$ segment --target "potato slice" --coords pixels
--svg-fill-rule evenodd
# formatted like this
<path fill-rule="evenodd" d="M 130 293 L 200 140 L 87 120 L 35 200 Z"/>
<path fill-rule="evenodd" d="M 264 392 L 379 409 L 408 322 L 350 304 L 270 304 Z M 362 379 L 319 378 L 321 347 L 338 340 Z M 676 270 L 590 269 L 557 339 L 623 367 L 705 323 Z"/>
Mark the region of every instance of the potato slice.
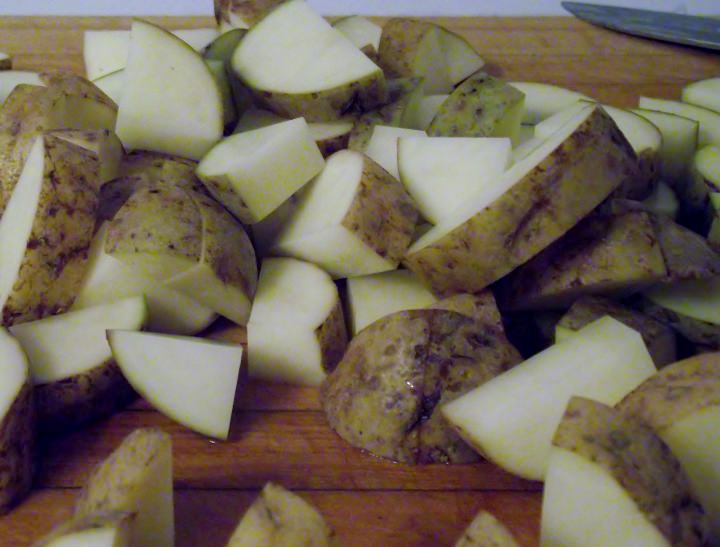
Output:
<path fill-rule="evenodd" d="M 531 258 L 566 232 L 611 193 L 634 170 L 636 158 L 631 148 L 610 118 L 599 109 L 589 106 L 519 162 L 515 163 L 496 183 L 485 188 L 466 204 L 415 242 L 408 250 L 403 262 L 437 293 L 477 292 Z"/>
<path fill-rule="evenodd" d="M 653 216 L 653 222 L 657 239 L 662 251 L 667 269 L 667 280 L 673 282 L 695 279 L 705 279 L 714 277 L 720 274 L 720 254 L 714 251 L 705 238 L 665 217 Z"/>
<path fill-rule="evenodd" d="M 442 103 L 450 96 L 447 94 L 438 94 L 434 95 L 426 95 L 420 99 L 412 117 L 407 120 L 407 127 L 422 130 L 426 130 L 438 112 Z"/>
<path fill-rule="evenodd" d="M 660 111 L 692 119 L 699 123 L 698 144 L 701 147 L 709 144 L 720 145 L 720 113 L 702 107 L 671 100 L 645 97 L 640 97 L 638 104 L 641 109 Z"/>
<path fill-rule="evenodd" d="M 449 93 L 455 85 L 481 68 L 485 63 L 464 38 L 434 23 L 407 18 L 392 18 L 383 27 L 378 50 L 378 62 L 389 77 L 424 77 L 424 89 L 427 94 Z"/>
<path fill-rule="evenodd" d="M 36 452 L 35 409 L 34 395 L 27 359 L 20 345 L 4 328 L 0 328 L 0 351 L 3 357 L 0 386 L 0 514 L 4 514 L 14 507 L 30 490 L 36 466 L 37 456 Z"/>
<path fill-rule="evenodd" d="M 319 385 L 328 373 L 333 370 L 341 358 L 347 344 L 347 336 L 342 308 L 337 288 L 328 274 L 313 264 L 290 258 L 266 258 L 262 263 L 258 289 L 247 326 L 248 348 L 248 370 L 251 377 L 305 385 Z"/>
<path fill-rule="evenodd" d="M 0 221 L 0 253 L 3 257 L 0 267 L 0 304 L 5 325 L 40 318 L 69 308 L 77 294 L 86 266 L 86 254 L 92 237 L 98 201 L 93 178 L 98 172 L 97 166 L 88 152 L 63 140 L 46 135 L 35 140 Z"/>
<path fill-rule="evenodd" d="M 72 519 L 55 528 L 46 536 L 31 545 L 33 547 L 132 547 L 130 543 L 130 531 L 134 517 L 133 513 L 120 511 L 94 513 L 82 519 Z"/>
<path fill-rule="evenodd" d="M 516 143 L 523 110 L 524 94 L 506 83 L 483 72 L 479 72 L 474 74 L 458 86 L 440 106 L 437 113 L 427 128 L 428 135 L 433 136 L 458 137 L 509 137 Z"/>
<path fill-rule="evenodd" d="M 700 106 L 718 112 L 720 112 L 720 79 L 716 77 L 690 83 L 682 89 L 681 98 L 682 102 Z"/>
<path fill-rule="evenodd" d="M 135 20 L 132 26 L 127 66 L 125 70 L 125 87 L 120 101 L 116 131 L 127 150 L 144 149 L 173 154 L 198 160 L 222 137 L 223 125 L 222 97 L 216 81 L 202 57 L 184 42 L 163 29 L 143 21 Z"/>
<path fill-rule="evenodd" d="M 380 125 L 374 125 L 371 135 L 365 147 L 364 153 L 378 164 L 397 180 L 400 180 L 400 176 L 398 164 L 398 142 L 400 138 L 427 138 L 426 132 L 405 128 Z"/>
<path fill-rule="evenodd" d="M 311 135 L 307 124 L 302 117 L 265 127 L 236 134 L 221 141 L 206 154 L 198 166 L 197 174 L 210 193 L 223 204 L 242 222 L 250 224 L 260 221 L 273 211 L 323 169 L 324 163 L 323 158 Z"/>
<path fill-rule="evenodd" d="M 47 132 L 52 136 L 66 141 L 91 152 L 98 166 L 99 170 L 94 182 L 98 191 L 101 185 L 119 176 L 120 166 L 124 153 L 122 145 L 116 134 L 109 130 L 100 130 L 88 131 L 64 129 Z"/>
<path fill-rule="evenodd" d="M 593 101 L 590 97 L 570 89 L 550 84 L 537 82 L 513 81 L 508 84 L 525 95 L 524 108 L 522 119 L 523 124 L 535 125 L 582 100 Z"/>
<path fill-rule="evenodd" d="M 133 513 L 130 545 L 140 547 L 171 547 L 174 543 L 173 483 L 171 437 L 159 429 L 136 429 L 104 460 L 93 470 L 75 505 L 74 519 L 83 519 L 99 512 L 120 511 Z"/>
<path fill-rule="evenodd" d="M 561 343 L 556 344 L 530 358 L 511 370 L 483 384 L 442 408 L 443 415 L 464 439 L 489 459 L 512 473 L 528 479 L 543 480 L 547 466 L 552 437 L 569 398 L 575 394 L 591 397 L 614 404 L 656 371 L 640 334 L 608 316 L 588 325 Z"/>
<path fill-rule="evenodd" d="M 574 396 L 570 401 L 554 437 L 544 492 L 541 529 L 541 546 L 568 545 L 629 545 L 660 546 L 677 545 L 698 546 L 703 545 L 707 522 L 701 508 L 691 497 L 687 477 L 664 443 L 646 426 L 599 402 Z"/>
<path fill-rule="evenodd" d="M 385 80 L 382 71 L 340 32 L 335 29 L 302 0 L 288 0 L 274 9 L 249 31 L 233 54 L 232 65 L 241 80 L 253 90 L 258 101 L 277 113 L 290 118 L 303 117 L 309 122 L 335 120 L 350 112 L 361 112 L 374 108 L 386 100 Z"/>
<path fill-rule="evenodd" d="M 720 422 L 720 353 L 712 353 L 694 356 L 669 366 L 646 381 L 616 406 L 624 414 L 638 418 L 655 430 L 679 460 L 690 481 L 691 489 L 709 517 L 711 529 L 711 543 L 720 541 L 720 471 L 716 463 L 720 460 L 720 439 L 717 434 Z"/>
<path fill-rule="evenodd" d="M 643 339 L 656 367 L 660 368 L 676 361 L 677 355 L 677 346 L 675 333 L 671 328 L 659 321 L 643 313 L 636 311 L 608 298 L 592 296 L 586 296 L 578 299 L 559 320 L 555 327 L 555 341 L 559 343 L 565 340 L 586 325 L 606 315 L 610 316 L 640 333 Z"/>
<path fill-rule="evenodd" d="M 323 406 L 330 426 L 349 443 L 379 456 L 407 463 L 458 463 L 475 461 L 478 457 L 450 428 L 438 411 L 441 405 L 451 401 L 513 366 L 521 357 L 494 324 L 478 321 L 458 313 L 438 308 L 398 312 L 381 318 L 361 331 L 352 339 L 340 364 L 328 377 L 322 387 Z"/>
<path fill-rule="evenodd" d="M 214 11 L 216 20 L 222 32 L 226 32 L 230 29 L 247 29 L 253 26 L 273 9 L 283 3 L 283 0 L 214 0 Z"/>
<path fill-rule="evenodd" d="M 520 547 L 509 530 L 496 518 L 491 513 L 481 510 L 476 516 L 464 532 L 461 538 L 456 542 L 454 547 Z"/>
<path fill-rule="evenodd" d="M 363 16 L 350 16 L 348 17 L 343 17 L 333 23 L 334 27 L 341 32 L 359 49 L 375 61 L 379 47 L 383 28 Z"/>
<path fill-rule="evenodd" d="M 417 218 L 417 211 L 402 185 L 371 159 L 358 152 L 343 150 L 329 157 L 322 173 L 304 189 L 296 208 L 277 237 L 270 252 L 297 258 L 317 264 L 337 278 L 375 273 L 395 269 L 410 242 Z"/>
<path fill-rule="evenodd" d="M 340 543 L 317 509 L 299 496 L 273 483 L 267 483 L 258 497 L 244 515 L 227 543 L 227 547 L 339 547 Z"/>
<path fill-rule="evenodd" d="M 613 215 L 593 215 L 585 219 L 566 234 L 529 261 L 512 272 L 501 281 L 499 287 L 500 298 L 504 309 L 513 310 L 567 309 L 577 298 L 586 295 L 627 296 L 647 288 L 667 278 L 666 266 L 653 224 L 648 214 L 639 210 Z"/>

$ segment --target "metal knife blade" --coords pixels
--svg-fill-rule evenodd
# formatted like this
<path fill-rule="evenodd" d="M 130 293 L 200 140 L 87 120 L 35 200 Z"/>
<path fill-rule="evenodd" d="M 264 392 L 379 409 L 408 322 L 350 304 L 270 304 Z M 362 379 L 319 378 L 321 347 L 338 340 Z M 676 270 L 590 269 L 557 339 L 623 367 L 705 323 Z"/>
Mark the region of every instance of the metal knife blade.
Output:
<path fill-rule="evenodd" d="M 720 50 L 720 20 L 712 18 L 613 6 L 564 1 L 562 5 L 565 9 L 577 17 L 588 22 L 614 30 L 638 36 L 716 50 Z"/>

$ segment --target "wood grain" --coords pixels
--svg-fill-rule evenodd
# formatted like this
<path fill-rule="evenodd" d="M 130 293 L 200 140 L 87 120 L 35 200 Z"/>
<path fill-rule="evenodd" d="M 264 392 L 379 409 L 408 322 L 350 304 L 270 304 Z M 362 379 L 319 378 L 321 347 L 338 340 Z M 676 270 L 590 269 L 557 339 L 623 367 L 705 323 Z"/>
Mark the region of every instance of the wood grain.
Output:
<path fill-rule="evenodd" d="M 7 516 L 0 517 L 0 546 L 26 546 L 70 515 L 77 491 L 94 465 L 111 452 L 128 432 L 139 426 L 158 426 L 173 434 L 175 463 L 177 536 L 179 546 L 222 546 L 245 509 L 267 479 L 277 481 L 307 497 L 318 506 L 347 546 L 450 546 L 480 508 L 492 511 L 512 528 L 523 546 L 537 545 L 541 499 L 540 484 L 520 480 L 485 462 L 476 465 L 411 467 L 380 460 L 347 445 L 325 426 L 316 389 L 244 382 L 238 392 L 231 439 L 224 443 L 209 441 L 169 421 L 140 400 L 110 419 L 79 432 L 44 442 L 42 466 L 32 496 Z M 590 26 L 570 18 L 441 18 L 437 21 L 462 34 L 485 58 L 491 71 L 510 80 L 535 80 L 567 86 L 618 106 L 634 105 L 640 95 L 676 98 L 686 82 L 720 75 L 720 56 L 709 52 L 634 38 Z M 0 18 L 0 49 L 13 55 L 15 68 L 40 70 L 67 69 L 82 73 L 82 32 L 86 29 L 129 28 L 130 18 Z M 210 18 L 149 18 L 169 28 L 195 28 L 214 24 Z M 238 336 L 239 332 L 225 329 L 223 335 Z"/>

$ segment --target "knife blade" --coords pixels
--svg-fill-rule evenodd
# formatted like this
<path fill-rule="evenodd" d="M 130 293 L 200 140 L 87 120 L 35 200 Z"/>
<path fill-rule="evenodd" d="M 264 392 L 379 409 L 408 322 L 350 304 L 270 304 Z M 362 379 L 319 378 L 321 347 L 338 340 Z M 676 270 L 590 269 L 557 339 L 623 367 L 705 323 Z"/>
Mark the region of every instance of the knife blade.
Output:
<path fill-rule="evenodd" d="M 562 5 L 566 10 L 577 17 L 590 23 L 625 33 L 670 42 L 716 50 L 720 50 L 720 20 L 707 17 L 695 16 L 649 10 L 603 5 L 564 1 Z"/>

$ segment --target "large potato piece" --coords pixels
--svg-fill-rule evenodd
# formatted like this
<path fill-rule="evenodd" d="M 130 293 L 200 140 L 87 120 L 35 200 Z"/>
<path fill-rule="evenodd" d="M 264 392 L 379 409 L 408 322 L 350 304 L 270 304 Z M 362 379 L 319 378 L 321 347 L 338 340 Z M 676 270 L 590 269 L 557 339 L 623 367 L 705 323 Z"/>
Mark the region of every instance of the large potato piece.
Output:
<path fill-rule="evenodd" d="M 273 483 L 267 483 L 258 497 L 243 516 L 225 547 L 339 547 L 340 543 L 317 509 L 299 496 Z"/>
<path fill-rule="evenodd" d="M 463 208 L 425 234 L 408 249 L 403 262 L 438 293 L 477 292 L 527 261 L 569 230 L 613 191 L 634 170 L 636 159 L 630 146 L 612 121 L 601 109 L 589 107 L 510 169 L 491 187 L 482 191 Z"/>
<path fill-rule="evenodd" d="M 3 323 L 7 325 L 40 318 L 69 308 L 78 292 L 85 270 L 88 248 L 92 238 L 98 201 L 94 179 L 97 175 L 97 166 L 89 152 L 56 137 L 47 136 L 36 139 L 0 221 L 0 253 L 3 257 L 0 267 L 0 299 Z"/>
<path fill-rule="evenodd" d="M 119 176 L 120 165 L 124 155 L 122 144 L 116 135 L 111 130 L 74 130 L 64 129 L 49 132 L 50 135 L 69 142 L 91 152 L 98 167 L 98 173 L 95 179 L 98 191 L 101 185 Z"/>
<path fill-rule="evenodd" d="M 439 406 L 454 399 L 511 367 L 520 360 L 520 356 L 495 325 L 481 322 L 451 311 L 432 309 L 398 312 L 382 318 L 364 329 L 351 341 L 343 359 L 322 386 L 323 407 L 331 427 L 347 441 L 376 455 L 409 463 L 455 463 L 475 461 L 478 457 L 451 429 L 437 410 Z"/>
<path fill-rule="evenodd" d="M 528 262 L 516 269 L 500 282 L 501 301 L 504 308 L 512 310 L 545 309 L 563 309 L 571 305 L 577 298 L 586 295 L 626 296 L 644 289 L 665 279 L 666 274 L 665 262 L 649 215 L 643 212 L 629 212 L 618 215 L 592 215 L 577 225 L 566 234 Z"/>

